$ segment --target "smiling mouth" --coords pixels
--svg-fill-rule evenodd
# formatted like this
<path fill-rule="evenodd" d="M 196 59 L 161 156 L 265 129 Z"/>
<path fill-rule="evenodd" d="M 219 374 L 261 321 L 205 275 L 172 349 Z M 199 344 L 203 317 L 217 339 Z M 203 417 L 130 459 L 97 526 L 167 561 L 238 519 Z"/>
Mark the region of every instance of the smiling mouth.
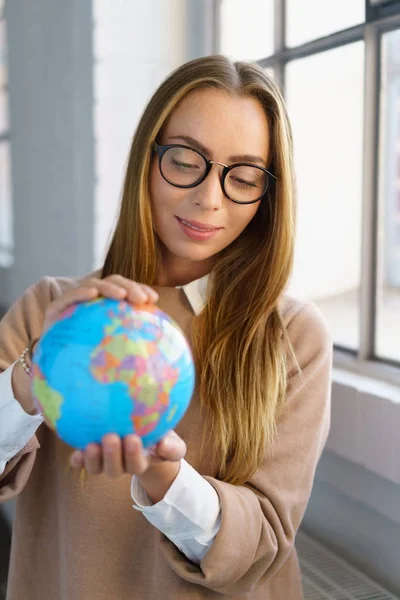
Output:
<path fill-rule="evenodd" d="M 210 232 L 217 231 L 223 228 L 219 227 L 216 227 L 199 224 L 198 222 L 188 221 L 178 217 L 176 217 L 179 221 L 188 227 L 194 230 L 194 231 L 203 232 Z"/>

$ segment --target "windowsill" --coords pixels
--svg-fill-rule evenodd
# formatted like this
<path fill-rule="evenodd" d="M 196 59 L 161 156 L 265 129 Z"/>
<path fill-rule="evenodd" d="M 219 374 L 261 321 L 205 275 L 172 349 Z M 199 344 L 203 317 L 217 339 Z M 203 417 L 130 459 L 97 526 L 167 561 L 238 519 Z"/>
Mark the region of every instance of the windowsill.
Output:
<path fill-rule="evenodd" d="M 398 433 L 400 426 L 400 387 L 393 382 L 398 378 L 400 382 L 400 374 L 399 370 L 378 364 L 358 363 L 350 357 L 344 358 L 335 352 L 332 389 L 332 415 L 331 428 L 326 449 L 371 471 L 395 483 L 400 485 L 400 437 Z M 393 370 L 390 377 L 384 375 Z M 380 376 L 374 377 L 378 370 Z"/>
<path fill-rule="evenodd" d="M 348 365 L 337 359 L 337 352 L 334 357 L 333 382 L 351 386 L 365 393 L 375 395 L 391 402 L 400 403 L 400 374 L 400 370 L 384 365 L 366 362 L 357 364 L 355 360 L 349 361 Z M 397 377 L 399 380 L 398 386 L 394 382 Z M 388 375 L 392 370 L 391 377 Z M 375 374 L 371 370 L 375 369 Z M 379 371 L 380 377 L 377 377 Z"/>
<path fill-rule="evenodd" d="M 334 335 L 335 344 L 341 347 L 356 350 L 360 345 L 360 288 L 354 288 L 347 291 L 319 299 L 314 301 L 321 310 L 326 318 L 331 331 Z M 400 313 L 400 288 L 382 284 L 377 295 L 376 308 L 375 338 L 374 343 L 376 354 L 384 360 L 400 363 L 400 347 L 398 341 L 400 337 L 400 321 L 398 317 Z M 371 363 L 367 364 L 379 367 L 384 366 L 383 362 Z M 400 375 L 400 370 L 397 366 L 397 371 Z M 349 358 L 354 361 L 354 356 Z"/>
<path fill-rule="evenodd" d="M 400 387 L 400 368 L 382 362 L 374 361 L 365 361 L 357 360 L 354 355 L 338 350 L 334 350 L 334 367 L 350 374 L 364 378 L 372 382 L 377 383 L 381 382 L 394 387 Z"/>

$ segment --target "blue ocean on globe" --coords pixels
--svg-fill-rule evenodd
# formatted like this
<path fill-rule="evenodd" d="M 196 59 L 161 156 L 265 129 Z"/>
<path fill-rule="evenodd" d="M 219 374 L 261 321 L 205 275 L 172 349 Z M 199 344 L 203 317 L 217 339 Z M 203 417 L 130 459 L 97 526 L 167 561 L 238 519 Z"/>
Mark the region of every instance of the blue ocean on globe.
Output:
<path fill-rule="evenodd" d="M 116 433 L 120 436 L 135 433 L 141 437 L 145 448 L 156 443 L 181 420 L 190 403 L 195 383 L 195 370 L 192 354 L 186 338 L 172 319 L 154 305 L 133 306 L 127 302 L 104 298 L 99 298 L 89 302 L 75 304 L 65 312 L 60 319 L 49 328 L 38 343 L 33 362 L 32 393 L 37 406 L 62 440 L 76 448 L 83 449 L 91 442 L 99 442 L 106 433 Z"/>

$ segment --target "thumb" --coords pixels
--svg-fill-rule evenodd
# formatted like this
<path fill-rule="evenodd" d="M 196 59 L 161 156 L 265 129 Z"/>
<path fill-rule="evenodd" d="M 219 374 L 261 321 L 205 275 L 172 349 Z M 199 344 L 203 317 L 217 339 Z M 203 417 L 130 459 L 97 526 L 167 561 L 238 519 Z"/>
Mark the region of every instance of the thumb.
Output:
<path fill-rule="evenodd" d="M 182 459 L 186 454 L 187 449 L 186 444 L 175 432 L 171 431 L 156 445 L 156 455 L 161 458 L 165 460 L 172 461 L 178 461 Z"/>

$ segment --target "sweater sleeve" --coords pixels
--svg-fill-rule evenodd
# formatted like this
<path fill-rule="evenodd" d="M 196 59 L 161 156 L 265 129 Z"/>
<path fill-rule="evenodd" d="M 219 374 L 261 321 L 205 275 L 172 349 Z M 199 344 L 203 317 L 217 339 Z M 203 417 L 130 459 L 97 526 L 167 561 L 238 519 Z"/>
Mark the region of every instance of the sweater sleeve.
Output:
<path fill-rule="evenodd" d="M 296 368 L 293 360 L 288 367 L 288 382 L 286 402 L 278 421 L 277 435 L 272 454 L 266 455 L 262 465 L 245 485 L 235 486 L 211 477 L 205 477 L 213 485 L 219 496 L 221 505 L 221 525 L 213 544 L 199 565 L 194 565 L 164 536 L 161 541 L 162 551 L 171 568 L 183 579 L 226 595 L 232 595 L 250 592 L 261 582 L 265 582 L 279 570 L 293 550 L 295 536 L 304 515 L 310 496 L 316 468 L 328 435 L 330 423 L 330 402 L 332 355 L 332 343 L 325 320 L 317 307 L 309 303 L 300 309 L 286 327 L 301 373 Z"/>
<path fill-rule="evenodd" d="M 0 322 L 0 373 L 4 371 L 16 361 L 24 348 L 28 346 L 31 340 L 41 334 L 45 308 L 51 300 L 49 278 L 45 277 L 27 289 L 24 293 L 13 305 Z M 33 435 L 22 448 L 12 457 L 7 462 L 4 470 L 0 476 L 0 502 L 5 502 L 17 496 L 23 489 L 32 470 L 39 444 L 37 437 Z"/>

